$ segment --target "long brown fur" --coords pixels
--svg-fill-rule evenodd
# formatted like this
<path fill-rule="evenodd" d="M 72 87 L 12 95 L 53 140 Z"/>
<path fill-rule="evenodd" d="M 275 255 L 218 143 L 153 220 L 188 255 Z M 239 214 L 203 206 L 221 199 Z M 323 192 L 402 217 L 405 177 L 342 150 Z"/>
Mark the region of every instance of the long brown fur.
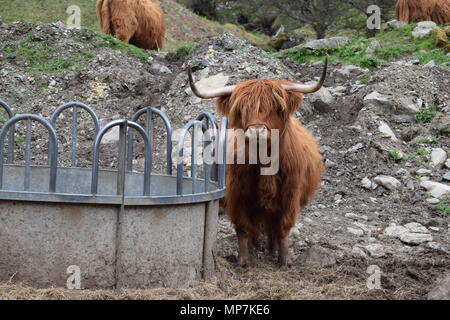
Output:
<path fill-rule="evenodd" d="M 156 4 L 156 0 L 97 0 L 96 7 L 96 11 L 100 27 L 103 33 L 110 34 L 123 42 L 130 43 L 144 49 L 153 50 L 159 50 L 163 49 L 164 43 L 165 31 L 164 14 L 160 7 Z"/>
<path fill-rule="evenodd" d="M 217 99 L 218 110 L 229 119 L 229 128 L 246 130 L 250 125 L 263 124 L 270 130 L 275 129 L 280 129 L 280 171 L 274 176 L 260 176 L 260 165 L 245 165 L 231 164 L 227 165 L 227 194 L 225 200 L 226 212 L 235 226 L 238 236 L 243 234 L 253 241 L 257 240 L 261 232 L 265 233 L 268 238 L 269 245 L 288 237 L 290 229 L 295 225 L 297 216 L 300 211 L 310 200 L 320 183 L 323 166 L 316 142 L 312 136 L 300 124 L 292 115 L 302 102 L 302 94 L 286 91 L 280 86 L 289 82 L 271 79 L 260 81 L 248 81 L 237 85 L 231 96 Z M 280 261 L 284 266 L 286 261 Z"/>
<path fill-rule="evenodd" d="M 406 22 L 410 23 L 414 23 L 424 21 L 432 21 L 438 24 L 443 24 L 450 23 L 450 0 L 398 0 L 396 7 L 396 14 L 397 20 Z"/>

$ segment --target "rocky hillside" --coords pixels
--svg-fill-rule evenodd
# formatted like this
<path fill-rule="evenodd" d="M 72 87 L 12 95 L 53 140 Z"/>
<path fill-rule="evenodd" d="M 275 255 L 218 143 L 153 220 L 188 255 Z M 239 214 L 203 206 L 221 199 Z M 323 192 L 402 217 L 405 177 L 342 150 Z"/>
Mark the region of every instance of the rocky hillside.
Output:
<path fill-rule="evenodd" d="M 38 290 L 10 284 L 0 285 L 0 297 L 81 298 L 173 298 L 328 299 L 344 298 L 349 299 L 414 299 L 434 297 L 440 286 L 444 287 L 450 264 L 450 159 L 450 68 L 444 65 L 420 65 L 408 57 L 384 62 L 371 70 L 355 65 L 343 65 L 336 61 L 332 64 L 324 89 L 307 97 L 295 116 L 317 137 L 327 170 L 320 189 L 314 201 L 300 216 L 291 236 L 291 250 L 296 262 L 290 270 L 280 270 L 259 251 L 260 259 L 256 265 L 244 271 L 236 265 L 236 237 L 230 222 L 223 216 L 220 221 L 217 258 L 218 270 L 216 279 L 211 284 L 198 284 L 187 290 L 159 289 L 135 291 L 68 292 L 64 290 Z M 321 74 L 322 62 L 294 62 L 288 57 L 277 58 L 232 35 L 226 34 L 214 38 L 201 40 L 190 53 L 182 50 L 165 55 L 150 54 L 87 30 L 67 30 L 55 24 L 14 23 L 0 25 L 0 98 L 13 107 L 16 113 L 33 112 L 47 117 L 62 103 L 75 100 L 92 106 L 104 122 L 119 118 L 130 118 L 138 109 L 150 105 L 159 106 L 167 112 L 176 127 L 194 118 L 202 111 L 215 112 L 214 102 L 197 99 L 188 88 L 185 67 L 193 66 L 199 86 L 214 86 L 237 83 L 249 79 L 275 78 L 302 81 L 313 80 Z M 376 265 L 382 272 L 381 290 L 367 289 L 368 267 Z M 83 157 L 89 158 L 91 142 L 89 132 L 79 140 Z M 115 153 L 112 147 L 102 154 L 102 166 L 115 166 Z M 67 162 L 70 139 L 62 141 L 61 162 Z M 34 140 L 34 146 L 43 144 L 38 135 Z M 57 130 L 66 130 L 61 122 Z M 80 126 L 88 120 L 81 117 Z M 138 148 L 137 163 L 141 156 Z"/>
<path fill-rule="evenodd" d="M 227 24 L 223 25 L 206 19 L 196 15 L 175 1 L 171 0 L 160 0 L 159 3 L 164 12 L 167 29 L 166 40 L 166 51 L 172 50 L 182 45 L 194 43 L 206 37 L 216 36 L 224 32 L 230 32 L 255 44 L 262 44 L 268 41 L 266 36 L 247 32 L 241 28 L 231 24 Z M 9 23 L 17 21 L 52 23 L 60 21 L 65 23 L 69 15 L 66 12 L 68 7 L 75 4 L 81 8 L 81 26 L 92 31 L 99 31 L 95 9 L 96 0 L 79 0 L 75 2 L 68 0 L 47 0 L 33 1 L 11 0 L 9 1 L 0 1 L 0 20 Z"/>

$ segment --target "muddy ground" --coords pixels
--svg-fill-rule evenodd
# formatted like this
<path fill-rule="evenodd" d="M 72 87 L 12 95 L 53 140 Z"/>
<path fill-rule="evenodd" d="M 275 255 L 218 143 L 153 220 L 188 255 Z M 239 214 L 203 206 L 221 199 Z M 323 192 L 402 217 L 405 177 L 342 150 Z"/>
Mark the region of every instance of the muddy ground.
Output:
<path fill-rule="evenodd" d="M 292 268 L 280 269 L 265 257 L 262 249 L 254 266 L 244 270 L 236 264 L 237 245 L 233 227 L 224 215 L 220 219 L 217 252 L 217 275 L 211 283 L 199 283 L 188 289 L 159 289 L 111 291 L 70 291 L 55 288 L 37 289 L 12 281 L 0 285 L 0 299 L 301 299 L 426 299 L 428 294 L 450 270 L 450 234 L 449 215 L 430 202 L 431 197 L 420 185 L 425 179 L 449 185 L 442 177 L 449 169 L 442 164 L 432 165 L 431 150 L 440 148 L 450 154 L 450 69 L 446 67 L 429 67 L 413 65 L 407 58 L 370 70 L 331 65 L 325 90 L 306 98 L 303 106 L 295 116 L 312 131 L 317 139 L 327 168 L 320 189 L 312 203 L 299 215 L 298 222 L 291 235 L 291 251 L 295 261 Z M 214 102 L 195 99 L 187 87 L 186 66 L 193 66 L 197 80 L 208 79 L 221 73 L 226 77 L 218 80 L 231 84 L 249 79 L 273 77 L 298 81 L 319 76 L 322 67 L 319 63 L 298 65 L 278 59 L 232 36 L 224 35 L 218 38 L 203 40 L 188 57 L 155 55 L 145 60 L 108 47 L 99 36 L 88 31 L 67 31 L 55 25 L 18 24 L 0 25 L 0 98 L 13 107 L 16 113 L 35 113 L 49 118 L 57 106 L 70 101 L 79 101 L 92 106 L 103 124 L 115 119 L 130 118 L 139 109 L 150 105 L 160 107 L 168 114 L 176 128 L 194 118 L 202 111 L 215 112 Z M 61 46 L 48 53 L 52 59 L 63 58 L 84 50 L 90 53 L 82 57 L 74 56 L 74 64 L 57 72 L 40 71 L 35 60 L 24 58 L 10 48 L 22 47 L 25 40 L 32 49 L 42 44 Z M 80 115 L 79 166 L 91 166 L 92 128 L 87 115 Z M 418 123 L 408 106 L 419 104 L 422 100 L 421 106 L 435 105 L 439 113 L 431 123 Z M 59 165 L 69 165 L 70 136 L 63 121 L 71 118 L 68 113 L 57 125 L 62 137 Z M 164 134 L 161 124 L 156 124 L 156 132 L 155 171 L 164 171 Z M 45 136 L 41 128 L 32 138 L 36 164 L 46 160 L 39 150 L 46 150 Z M 103 146 L 101 160 L 102 167 L 116 167 L 115 143 Z M 367 287 L 369 266 L 377 266 L 381 272 L 381 288 L 372 290 Z M 381 175 L 397 179 L 398 183 L 392 189 L 374 182 Z M 135 157 L 136 168 L 142 165 L 142 148 L 138 142 Z M 396 139 L 379 131 L 381 121 L 389 126 Z M 393 160 L 389 153 L 394 150 L 405 155 L 403 160 Z M 384 97 L 375 99 L 364 99 L 375 91 Z M 409 238 L 391 231 L 396 227 L 408 234 Z M 426 149 L 425 153 L 409 158 L 419 149 Z M 18 148 L 16 155 L 20 163 L 22 151 Z M 430 170 L 425 174 L 417 174 L 420 169 Z M 420 240 L 410 240 L 418 235 Z"/>

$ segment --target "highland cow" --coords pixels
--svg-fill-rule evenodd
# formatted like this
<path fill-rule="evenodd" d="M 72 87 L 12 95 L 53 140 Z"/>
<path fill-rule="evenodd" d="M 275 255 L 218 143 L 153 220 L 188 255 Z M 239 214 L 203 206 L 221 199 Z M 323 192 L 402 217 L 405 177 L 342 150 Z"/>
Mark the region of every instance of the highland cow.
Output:
<path fill-rule="evenodd" d="M 156 0 L 98 0 L 96 6 L 96 10 L 100 28 L 103 33 L 112 35 L 123 42 L 132 44 L 138 47 L 150 50 L 162 50 L 164 45 L 165 29 L 164 16 L 160 7 L 156 4 Z"/>
<path fill-rule="evenodd" d="M 321 88 L 326 77 L 327 59 L 322 76 L 318 83 L 311 85 L 300 84 L 272 79 L 247 81 L 233 86 L 202 92 L 195 86 L 190 69 L 188 70 L 190 86 L 194 94 L 203 99 L 217 98 L 217 110 L 229 119 L 229 129 L 242 130 L 246 132 L 254 132 L 271 139 L 271 132 L 277 131 L 279 144 L 278 171 L 272 175 L 261 175 L 261 169 L 267 166 L 263 163 L 227 164 L 225 210 L 235 227 L 238 239 L 239 251 L 238 263 L 242 266 L 247 266 L 251 260 L 251 251 L 263 232 L 267 238 L 265 247 L 271 255 L 275 255 L 278 249 L 278 261 L 281 266 L 290 265 L 292 262 L 288 252 L 288 243 L 290 230 L 295 225 L 298 214 L 307 204 L 320 184 L 323 164 L 316 142 L 310 133 L 300 125 L 299 121 L 292 116 L 302 103 L 302 94 L 313 93 Z M 229 143 L 227 152 L 237 153 L 236 139 L 234 144 Z M 248 153 L 248 144 L 244 150 Z"/>
<path fill-rule="evenodd" d="M 396 7 L 396 14 L 397 20 L 412 23 L 424 21 L 432 21 L 438 24 L 443 24 L 450 23 L 450 0 L 398 0 Z"/>

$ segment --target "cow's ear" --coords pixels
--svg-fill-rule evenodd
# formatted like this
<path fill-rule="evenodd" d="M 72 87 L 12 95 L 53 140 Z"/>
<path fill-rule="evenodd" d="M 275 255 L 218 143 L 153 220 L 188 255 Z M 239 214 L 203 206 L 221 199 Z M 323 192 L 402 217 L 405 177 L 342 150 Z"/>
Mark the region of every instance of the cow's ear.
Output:
<path fill-rule="evenodd" d="M 217 98 L 216 105 L 217 105 L 217 109 L 221 114 L 223 116 L 229 117 L 230 104 L 230 100 L 231 96 L 223 96 L 225 97 L 221 97 Z"/>
<path fill-rule="evenodd" d="M 291 91 L 287 92 L 287 106 L 289 114 L 293 114 L 294 112 L 300 108 L 302 101 L 302 94 L 297 92 L 296 92 Z"/>

